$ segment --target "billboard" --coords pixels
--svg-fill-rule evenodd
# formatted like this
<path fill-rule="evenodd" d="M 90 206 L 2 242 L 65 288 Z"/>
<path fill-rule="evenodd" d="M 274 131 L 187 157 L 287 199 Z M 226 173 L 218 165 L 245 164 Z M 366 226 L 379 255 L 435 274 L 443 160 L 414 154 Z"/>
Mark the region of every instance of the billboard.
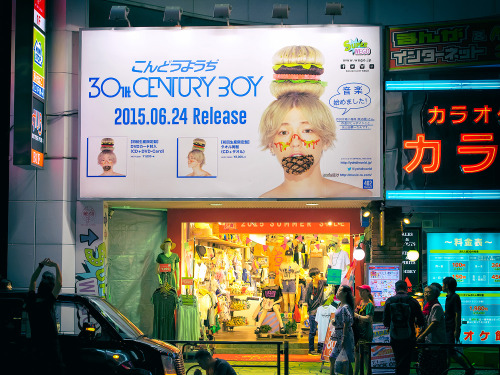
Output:
<path fill-rule="evenodd" d="M 389 71 L 470 66 L 494 65 L 498 64 L 498 51 L 497 47 L 498 33 L 498 20 L 494 18 L 417 25 L 388 27 L 388 34 L 387 66 Z"/>
<path fill-rule="evenodd" d="M 380 28 L 329 25 L 318 27 L 260 27 L 81 30 L 80 170 L 80 198 L 197 199 L 319 198 L 370 199 L 380 197 L 381 191 Z"/>

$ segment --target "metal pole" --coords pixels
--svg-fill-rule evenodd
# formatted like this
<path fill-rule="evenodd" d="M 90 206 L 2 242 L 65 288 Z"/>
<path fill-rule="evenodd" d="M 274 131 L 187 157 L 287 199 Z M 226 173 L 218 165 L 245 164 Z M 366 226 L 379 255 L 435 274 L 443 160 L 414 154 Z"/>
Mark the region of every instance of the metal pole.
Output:
<path fill-rule="evenodd" d="M 290 342 L 286 341 L 284 343 L 284 375 L 289 375 L 289 343 Z"/>
<path fill-rule="evenodd" d="M 281 347 L 281 342 L 277 342 L 277 375 L 280 375 L 281 371 L 281 362 L 280 364 L 281 358 L 280 359 L 281 354 L 281 350 L 280 345 Z"/>

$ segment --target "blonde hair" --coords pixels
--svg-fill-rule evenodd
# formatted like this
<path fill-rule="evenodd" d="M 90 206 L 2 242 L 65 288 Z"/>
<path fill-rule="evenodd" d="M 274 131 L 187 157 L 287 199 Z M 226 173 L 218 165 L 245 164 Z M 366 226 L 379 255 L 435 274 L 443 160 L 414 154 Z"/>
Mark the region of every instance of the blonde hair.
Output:
<path fill-rule="evenodd" d="M 264 112 L 261 118 L 259 129 L 261 140 L 261 145 L 264 150 L 268 149 L 272 143 L 285 117 L 289 111 L 295 108 L 299 109 L 312 127 L 318 134 L 323 143 L 325 148 L 330 147 L 336 139 L 336 126 L 335 121 L 329 107 L 316 96 L 310 93 L 294 91 L 280 97 L 269 105 Z"/>
<path fill-rule="evenodd" d="M 205 163 L 205 157 L 204 152 L 198 149 L 194 149 L 188 153 L 188 159 L 191 155 L 193 159 L 194 159 L 200 163 L 200 166 L 203 166 Z"/>
<path fill-rule="evenodd" d="M 117 160 L 116 154 L 111 150 L 105 150 L 101 151 L 97 158 L 98 162 L 99 165 L 102 159 L 103 161 L 104 157 L 104 156 L 109 155 L 112 162 L 115 164 Z"/>

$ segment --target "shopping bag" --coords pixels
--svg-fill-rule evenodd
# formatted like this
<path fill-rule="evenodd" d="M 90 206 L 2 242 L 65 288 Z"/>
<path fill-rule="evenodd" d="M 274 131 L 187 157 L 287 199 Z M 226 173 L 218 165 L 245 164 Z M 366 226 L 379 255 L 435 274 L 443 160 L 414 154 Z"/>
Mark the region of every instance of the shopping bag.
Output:
<path fill-rule="evenodd" d="M 343 348 L 340 353 L 335 362 L 334 369 L 335 370 L 335 374 L 344 375 L 348 375 L 349 373 L 349 367 L 350 365 L 348 357 L 346 352 Z"/>
<path fill-rule="evenodd" d="M 295 306 L 293 314 L 293 318 L 297 324 L 301 322 L 301 314 L 299 309 L 298 304 L 295 304 Z"/>

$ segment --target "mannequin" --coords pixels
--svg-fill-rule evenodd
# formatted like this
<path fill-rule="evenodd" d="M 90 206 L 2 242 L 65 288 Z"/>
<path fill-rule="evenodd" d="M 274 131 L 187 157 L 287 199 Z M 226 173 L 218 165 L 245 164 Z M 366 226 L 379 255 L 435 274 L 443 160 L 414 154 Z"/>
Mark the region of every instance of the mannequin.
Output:
<path fill-rule="evenodd" d="M 284 333 L 284 326 L 281 318 L 280 309 L 280 304 L 282 300 L 282 292 L 281 287 L 275 284 L 276 272 L 269 272 L 269 281 L 268 285 L 262 288 L 262 295 L 263 299 L 260 305 L 258 305 L 253 315 L 254 320 L 256 320 L 258 316 L 259 312 L 262 312 L 260 318 L 257 323 L 257 327 L 255 331 L 256 334 L 260 333 L 260 328 L 267 315 L 267 312 L 273 310 L 275 313 L 278 320 L 281 333 Z"/>
<path fill-rule="evenodd" d="M 157 272 L 161 286 L 166 283 L 171 286 L 177 291 L 179 287 L 180 281 L 179 256 L 171 251 L 175 249 L 176 245 L 170 238 L 166 238 L 160 246 L 162 252 L 157 257 L 156 262 L 158 263 L 157 268 Z"/>
<path fill-rule="evenodd" d="M 329 246 L 328 259 L 329 257 L 328 268 L 336 269 L 340 269 L 342 273 L 341 276 L 342 280 L 345 276 L 350 263 L 349 256 L 346 251 L 345 253 L 338 244 L 334 243 L 334 246 Z"/>
<path fill-rule="evenodd" d="M 298 292 L 299 284 L 299 276 L 300 266 L 293 261 L 293 257 L 294 253 L 292 249 L 287 249 L 285 253 L 285 262 L 282 263 L 279 268 L 280 276 L 280 286 L 283 292 L 284 308 L 284 313 L 292 313 L 295 305 L 295 296 Z"/>

